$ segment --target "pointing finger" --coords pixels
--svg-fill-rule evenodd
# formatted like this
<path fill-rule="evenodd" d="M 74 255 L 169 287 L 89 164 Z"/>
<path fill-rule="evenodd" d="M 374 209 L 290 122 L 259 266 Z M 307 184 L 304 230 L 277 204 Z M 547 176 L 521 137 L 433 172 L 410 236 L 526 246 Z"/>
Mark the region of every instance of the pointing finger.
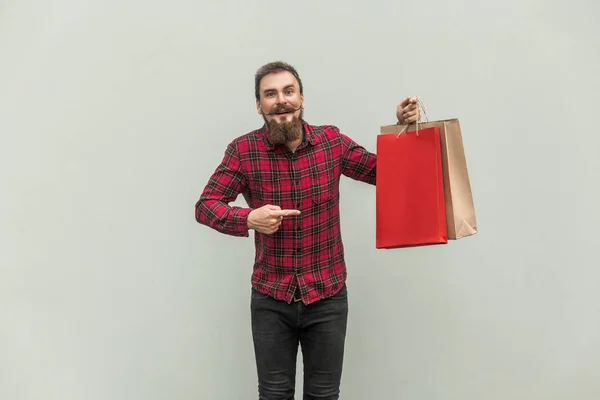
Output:
<path fill-rule="evenodd" d="M 272 210 L 272 215 L 277 216 L 285 216 L 296 215 L 300 215 L 301 212 L 298 210 L 274 210 L 273 212 Z"/>

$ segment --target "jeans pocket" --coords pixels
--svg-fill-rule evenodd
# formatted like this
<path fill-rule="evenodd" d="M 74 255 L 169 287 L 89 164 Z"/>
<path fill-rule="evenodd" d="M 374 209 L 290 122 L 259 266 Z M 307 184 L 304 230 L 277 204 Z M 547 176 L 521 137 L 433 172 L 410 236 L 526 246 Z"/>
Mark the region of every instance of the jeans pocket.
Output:
<path fill-rule="evenodd" d="M 257 290 L 253 288 L 251 290 L 251 298 L 255 300 L 261 300 L 269 298 L 270 296 L 267 294 L 262 293 Z"/>

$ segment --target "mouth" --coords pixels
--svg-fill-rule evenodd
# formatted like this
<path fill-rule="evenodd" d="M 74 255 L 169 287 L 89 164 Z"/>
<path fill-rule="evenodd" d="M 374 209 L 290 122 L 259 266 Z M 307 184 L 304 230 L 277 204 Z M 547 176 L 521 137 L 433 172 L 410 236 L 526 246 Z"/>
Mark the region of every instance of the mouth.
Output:
<path fill-rule="evenodd" d="M 289 115 L 293 113 L 293 110 L 282 110 L 274 112 L 270 115 L 280 116 L 284 116 Z"/>

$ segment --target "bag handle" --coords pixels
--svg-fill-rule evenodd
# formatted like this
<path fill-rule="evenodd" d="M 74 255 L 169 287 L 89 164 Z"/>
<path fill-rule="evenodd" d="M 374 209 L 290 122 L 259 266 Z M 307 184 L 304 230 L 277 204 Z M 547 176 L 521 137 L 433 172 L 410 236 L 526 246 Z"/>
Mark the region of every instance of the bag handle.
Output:
<path fill-rule="evenodd" d="M 425 108 L 423 103 L 419 97 L 417 97 L 417 107 L 420 107 L 422 110 L 426 120 L 426 122 L 429 122 Z M 410 123 L 405 125 L 401 132 L 399 132 L 396 139 L 398 139 L 401 134 L 410 126 Z M 419 136 L 418 130 L 419 128 L 419 122 L 418 120 L 415 122 L 416 126 L 416 135 Z"/>

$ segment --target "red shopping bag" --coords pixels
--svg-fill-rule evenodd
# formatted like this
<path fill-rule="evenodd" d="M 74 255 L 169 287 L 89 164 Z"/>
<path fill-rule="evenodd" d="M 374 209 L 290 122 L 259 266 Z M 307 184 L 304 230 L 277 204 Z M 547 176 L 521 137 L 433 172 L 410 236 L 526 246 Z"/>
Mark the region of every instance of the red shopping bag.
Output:
<path fill-rule="evenodd" d="M 376 248 L 393 248 L 448 243 L 441 150 L 440 131 L 438 127 L 433 127 L 410 132 L 377 135 L 376 217 Z"/>

